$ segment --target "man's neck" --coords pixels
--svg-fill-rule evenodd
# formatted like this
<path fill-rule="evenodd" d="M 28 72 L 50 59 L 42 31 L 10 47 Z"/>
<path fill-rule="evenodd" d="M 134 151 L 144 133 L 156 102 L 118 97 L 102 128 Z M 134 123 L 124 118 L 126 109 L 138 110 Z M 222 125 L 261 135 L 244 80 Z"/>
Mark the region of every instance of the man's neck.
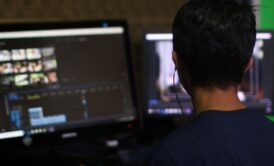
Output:
<path fill-rule="evenodd" d="M 209 88 L 211 89 L 203 88 L 195 88 L 194 92 L 192 96 L 193 103 L 194 105 L 195 113 L 198 114 L 202 112 L 210 110 L 227 111 L 233 111 L 243 109 L 247 107 L 239 100 L 239 99 L 237 95 L 237 87 L 233 86 L 225 89 L 217 88 Z"/>

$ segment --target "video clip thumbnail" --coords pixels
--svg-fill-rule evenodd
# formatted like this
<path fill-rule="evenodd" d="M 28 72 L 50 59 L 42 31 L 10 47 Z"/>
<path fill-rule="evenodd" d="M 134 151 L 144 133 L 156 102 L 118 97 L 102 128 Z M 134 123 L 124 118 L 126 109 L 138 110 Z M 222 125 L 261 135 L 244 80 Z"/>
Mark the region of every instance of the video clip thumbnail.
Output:
<path fill-rule="evenodd" d="M 33 73 L 35 74 L 31 74 L 30 77 L 30 84 L 33 85 L 41 85 L 46 84 L 46 77 L 44 73 Z"/>
<path fill-rule="evenodd" d="M 49 47 L 45 48 L 40 49 L 42 50 L 42 54 L 44 58 L 54 56 L 54 51 L 56 50 L 52 47 Z"/>
<path fill-rule="evenodd" d="M 11 61 L 12 57 L 11 59 L 11 55 L 10 51 L 6 50 L 2 50 L 1 52 L 0 50 L 0 62 L 2 62 Z"/>
<path fill-rule="evenodd" d="M 15 61 L 19 61 L 27 59 L 26 58 L 26 54 L 25 49 L 15 49 L 13 50 L 12 51 L 12 60 Z"/>
<path fill-rule="evenodd" d="M 41 54 L 41 50 L 38 48 L 29 48 L 31 49 L 27 49 L 27 58 L 28 60 L 32 60 L 41 59 L 42 55 Z"/>
<path fill-rule="evenodd" d="M 15 86 L 21 87 L 19 86 L 25 86 L 29 85 L 29 78 L 28 74 L 23 74 L 19 75 L 15 75 L 14 79 L 15 83 Z"/>
<path fill-rule="evenodd" d="M 57 61 L 54 59 L 50 59 L 48 60 L 44 60 L 43 63 L 43 67 L 44 71 L 50 71 L 58 69 L 57 68 Z"/>
<path fill-rule="evenodd" d="M 28 63 L 26 62 L 15 62 L 13 65 L 13 73 L 17 74 L 20 73 L 24 73 L 28 72 Z"/>
<path fill-rule="evenodd" d="M 13 85 L 14 79 L 14 77 L 12 76 L 5 76 L 1 78 L 1 85 L 5 86 L 9 86 Z"/>
<path fill-rule="evenodd" d="M 39 59 L 39 61 L 33 61 L 28 63 L 28 66 L 29 72 L 37 72 L 42 71 L 42 63 Z"/>
<path fill-rule="evenodd" d="M 10 74 L 13 73 L 13 67 L 11 63 L 3 63 L 5 64 L 0 64 L 0 74 L 2 75 L 6 74 Z"/>
<path fill-rule="evenodd" d="M 48 74 L 47 72 L 46 78 L 46 82 L 47 84 L 56 83 L 58 82 L 57 73 L 55 72 L 49 72 Z"/>

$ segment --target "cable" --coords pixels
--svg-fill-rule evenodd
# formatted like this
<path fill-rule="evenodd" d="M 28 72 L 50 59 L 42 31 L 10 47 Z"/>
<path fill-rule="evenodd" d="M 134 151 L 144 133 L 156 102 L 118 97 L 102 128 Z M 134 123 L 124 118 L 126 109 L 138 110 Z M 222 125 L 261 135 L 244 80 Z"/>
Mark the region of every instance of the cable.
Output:
<path fill-rule="evenodd" d="M 183 113 L 183 108 L 180 101 L 177 91 L 175 91 L 176 98 L 180 108 Z M 173 86 L 175 87 L 176 86 L 175 83 L 175 78 L 177 69 L 175 68 L 173 76 Z"/>

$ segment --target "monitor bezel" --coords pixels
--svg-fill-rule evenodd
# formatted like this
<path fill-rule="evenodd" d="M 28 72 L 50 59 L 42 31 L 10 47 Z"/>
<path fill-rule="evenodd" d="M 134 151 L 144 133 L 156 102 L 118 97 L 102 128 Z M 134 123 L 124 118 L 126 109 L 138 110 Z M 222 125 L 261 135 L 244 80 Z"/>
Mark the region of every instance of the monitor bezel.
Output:
<path fill-rule="evenodd" d="M 4 23 L 0 24 L 0 32 L 10 32 L 44 30 L 70 29 L 84 28 L 115 27 L 122 27 L 124 30 L 123 37 L 124 35 L 124 40 L 128 73 L 130 84 L 131 95 L 134 112 L 132 115 L 134 118 L 130 120 L 122 121 L 118 121 L 114 119 L 99 122 L 91 123 L 83 123 L 79 125 L 71 126 L 70 124 L 62 126 L 68 126 L 50 133 L 48 133 L 33 135 L 31 137 L 35 139 L 36 137 L 40 139 L 45 138 L 45 140 L 48 138 L 59 138 L 63 133 L 72 132 L 80 132 L 85 136 L 89 135 L 89 132 L 96 132 L 100 127 L 100 133 L 102 134 L 97 134 L 97 136 L 110 135 L 118 135 L 122 133 L 130 133 L 135 131 L 139 129 L 140 124 L 139 123 L 139 111 L 137 98 L 136 93 L 136 89 L 134 71 L 131 50 L 131 46 L 128 25 L 126 20 L 90 20 L 86 21 L 74 21 L 52 22 L 37 22 L 15 23 Z M 22 139 L 22 136 L 17 138 L 13 138 L 0 140 L 0 142 L 6 142 L 10 140 L 18 141 Z M 25 136 L 29 136 L 25 132 Z M 92 135 L 92 137 L 96 137 L 96 135 Z"/>

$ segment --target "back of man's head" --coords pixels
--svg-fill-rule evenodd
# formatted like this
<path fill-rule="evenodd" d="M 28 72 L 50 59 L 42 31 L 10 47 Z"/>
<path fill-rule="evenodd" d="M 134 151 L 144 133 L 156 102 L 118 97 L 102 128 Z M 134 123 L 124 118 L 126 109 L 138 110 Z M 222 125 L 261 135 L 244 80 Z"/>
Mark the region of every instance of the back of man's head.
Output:
<path fill-rule="evenodd" d="M 177 54 L 177 58 L 181 66 L 186 71 L 191 82 L 192 86 L 215 87 L 219 87 L 224 88 L 233 85 L 240 84 L 244 72 L 252 55 L 256 37 L 256 25 L 255 16 L 253 12 L 253 8 L 247 1 L 241 0 L 190 0 L 181 7 L 175 18 L 173 25 L 173 40 L 174 50 Z"/>

